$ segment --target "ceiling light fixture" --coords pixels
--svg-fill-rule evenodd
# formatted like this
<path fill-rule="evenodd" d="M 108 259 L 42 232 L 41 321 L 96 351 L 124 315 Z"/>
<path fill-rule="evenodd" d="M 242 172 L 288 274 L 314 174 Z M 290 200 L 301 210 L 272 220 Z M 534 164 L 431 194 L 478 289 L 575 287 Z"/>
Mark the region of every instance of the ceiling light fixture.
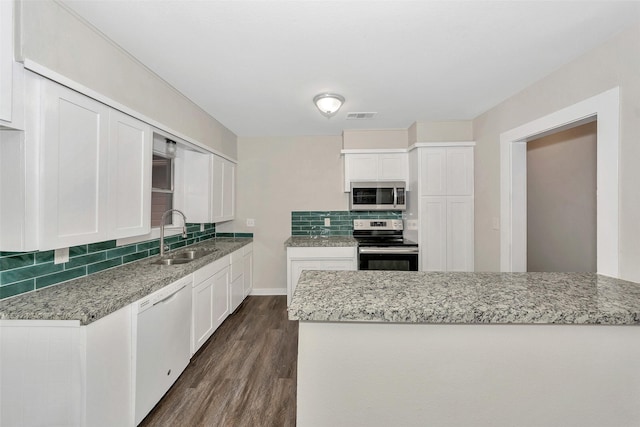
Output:
<path fill-rule="evenodd" d="M 335 115 L 345 101 L 345 98 L 341 95 L 329 93 L 323 93 L 316 95 L 313 99 L 314 103 L 323 115 L 329 118 Z"/>

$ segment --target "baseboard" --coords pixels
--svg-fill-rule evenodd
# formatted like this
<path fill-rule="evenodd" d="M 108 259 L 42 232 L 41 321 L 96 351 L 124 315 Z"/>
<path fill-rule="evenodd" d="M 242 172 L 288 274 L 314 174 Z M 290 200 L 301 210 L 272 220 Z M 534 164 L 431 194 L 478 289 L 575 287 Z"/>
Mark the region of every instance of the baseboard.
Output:
<path fill-rule="evenodd" d="M 251 291 L 250 295 L 255 296 L 260 296 L 281 295 L 287 295 L 287 289 L 285 288 L 255 288 Z"/>

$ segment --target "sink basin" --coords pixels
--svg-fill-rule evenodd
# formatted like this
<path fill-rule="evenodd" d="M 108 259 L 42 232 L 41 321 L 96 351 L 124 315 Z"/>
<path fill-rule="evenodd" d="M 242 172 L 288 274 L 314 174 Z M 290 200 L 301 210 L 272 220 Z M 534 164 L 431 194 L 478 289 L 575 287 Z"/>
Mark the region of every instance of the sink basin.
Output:
<path fill-rule="evenodd" d="M 207 250 L 197 250 L 186 250 L 166 255 L 162 258 L 152 263 L 162 265 L 166 266 L 183 264 L 188 263 L 194 260 L 212 253 L 215 251 Z"/>

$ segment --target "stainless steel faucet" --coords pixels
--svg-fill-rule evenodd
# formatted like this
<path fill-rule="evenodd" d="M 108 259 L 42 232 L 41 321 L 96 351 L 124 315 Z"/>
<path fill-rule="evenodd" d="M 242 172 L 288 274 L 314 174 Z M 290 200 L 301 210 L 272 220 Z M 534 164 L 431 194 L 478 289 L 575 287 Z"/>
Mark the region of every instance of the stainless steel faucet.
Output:
<path fill-rule="evenodd" d="M 182 237 L 185 238 L 187 237 L 187 231 L 186 226 L 187 220 L 185 214 L 181 211 L 177 209 L 170 209 L 163 213 L 161 220 L 160 235 L 160 257 L 163 257 L 165 254 L 164 233 L 165 221 L 168 214 L 172 212 L 176 212 L 183 216 L 183 224 Z M 168 245 L 166 248 L 167 252 L 169 250 Z"/>

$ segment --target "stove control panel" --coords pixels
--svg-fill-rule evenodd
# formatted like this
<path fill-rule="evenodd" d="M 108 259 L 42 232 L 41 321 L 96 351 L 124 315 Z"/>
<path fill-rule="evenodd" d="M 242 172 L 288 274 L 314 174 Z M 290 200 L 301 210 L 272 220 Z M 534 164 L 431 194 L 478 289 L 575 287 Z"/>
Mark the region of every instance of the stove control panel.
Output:
<path fill-rule="evenodd" d="M 384 219 L 364 220 L 361 219 L 353 221 L 353 226 L 354 230 L 390 230 L 403 231 L 403 220 L 399 219 Z"/>

